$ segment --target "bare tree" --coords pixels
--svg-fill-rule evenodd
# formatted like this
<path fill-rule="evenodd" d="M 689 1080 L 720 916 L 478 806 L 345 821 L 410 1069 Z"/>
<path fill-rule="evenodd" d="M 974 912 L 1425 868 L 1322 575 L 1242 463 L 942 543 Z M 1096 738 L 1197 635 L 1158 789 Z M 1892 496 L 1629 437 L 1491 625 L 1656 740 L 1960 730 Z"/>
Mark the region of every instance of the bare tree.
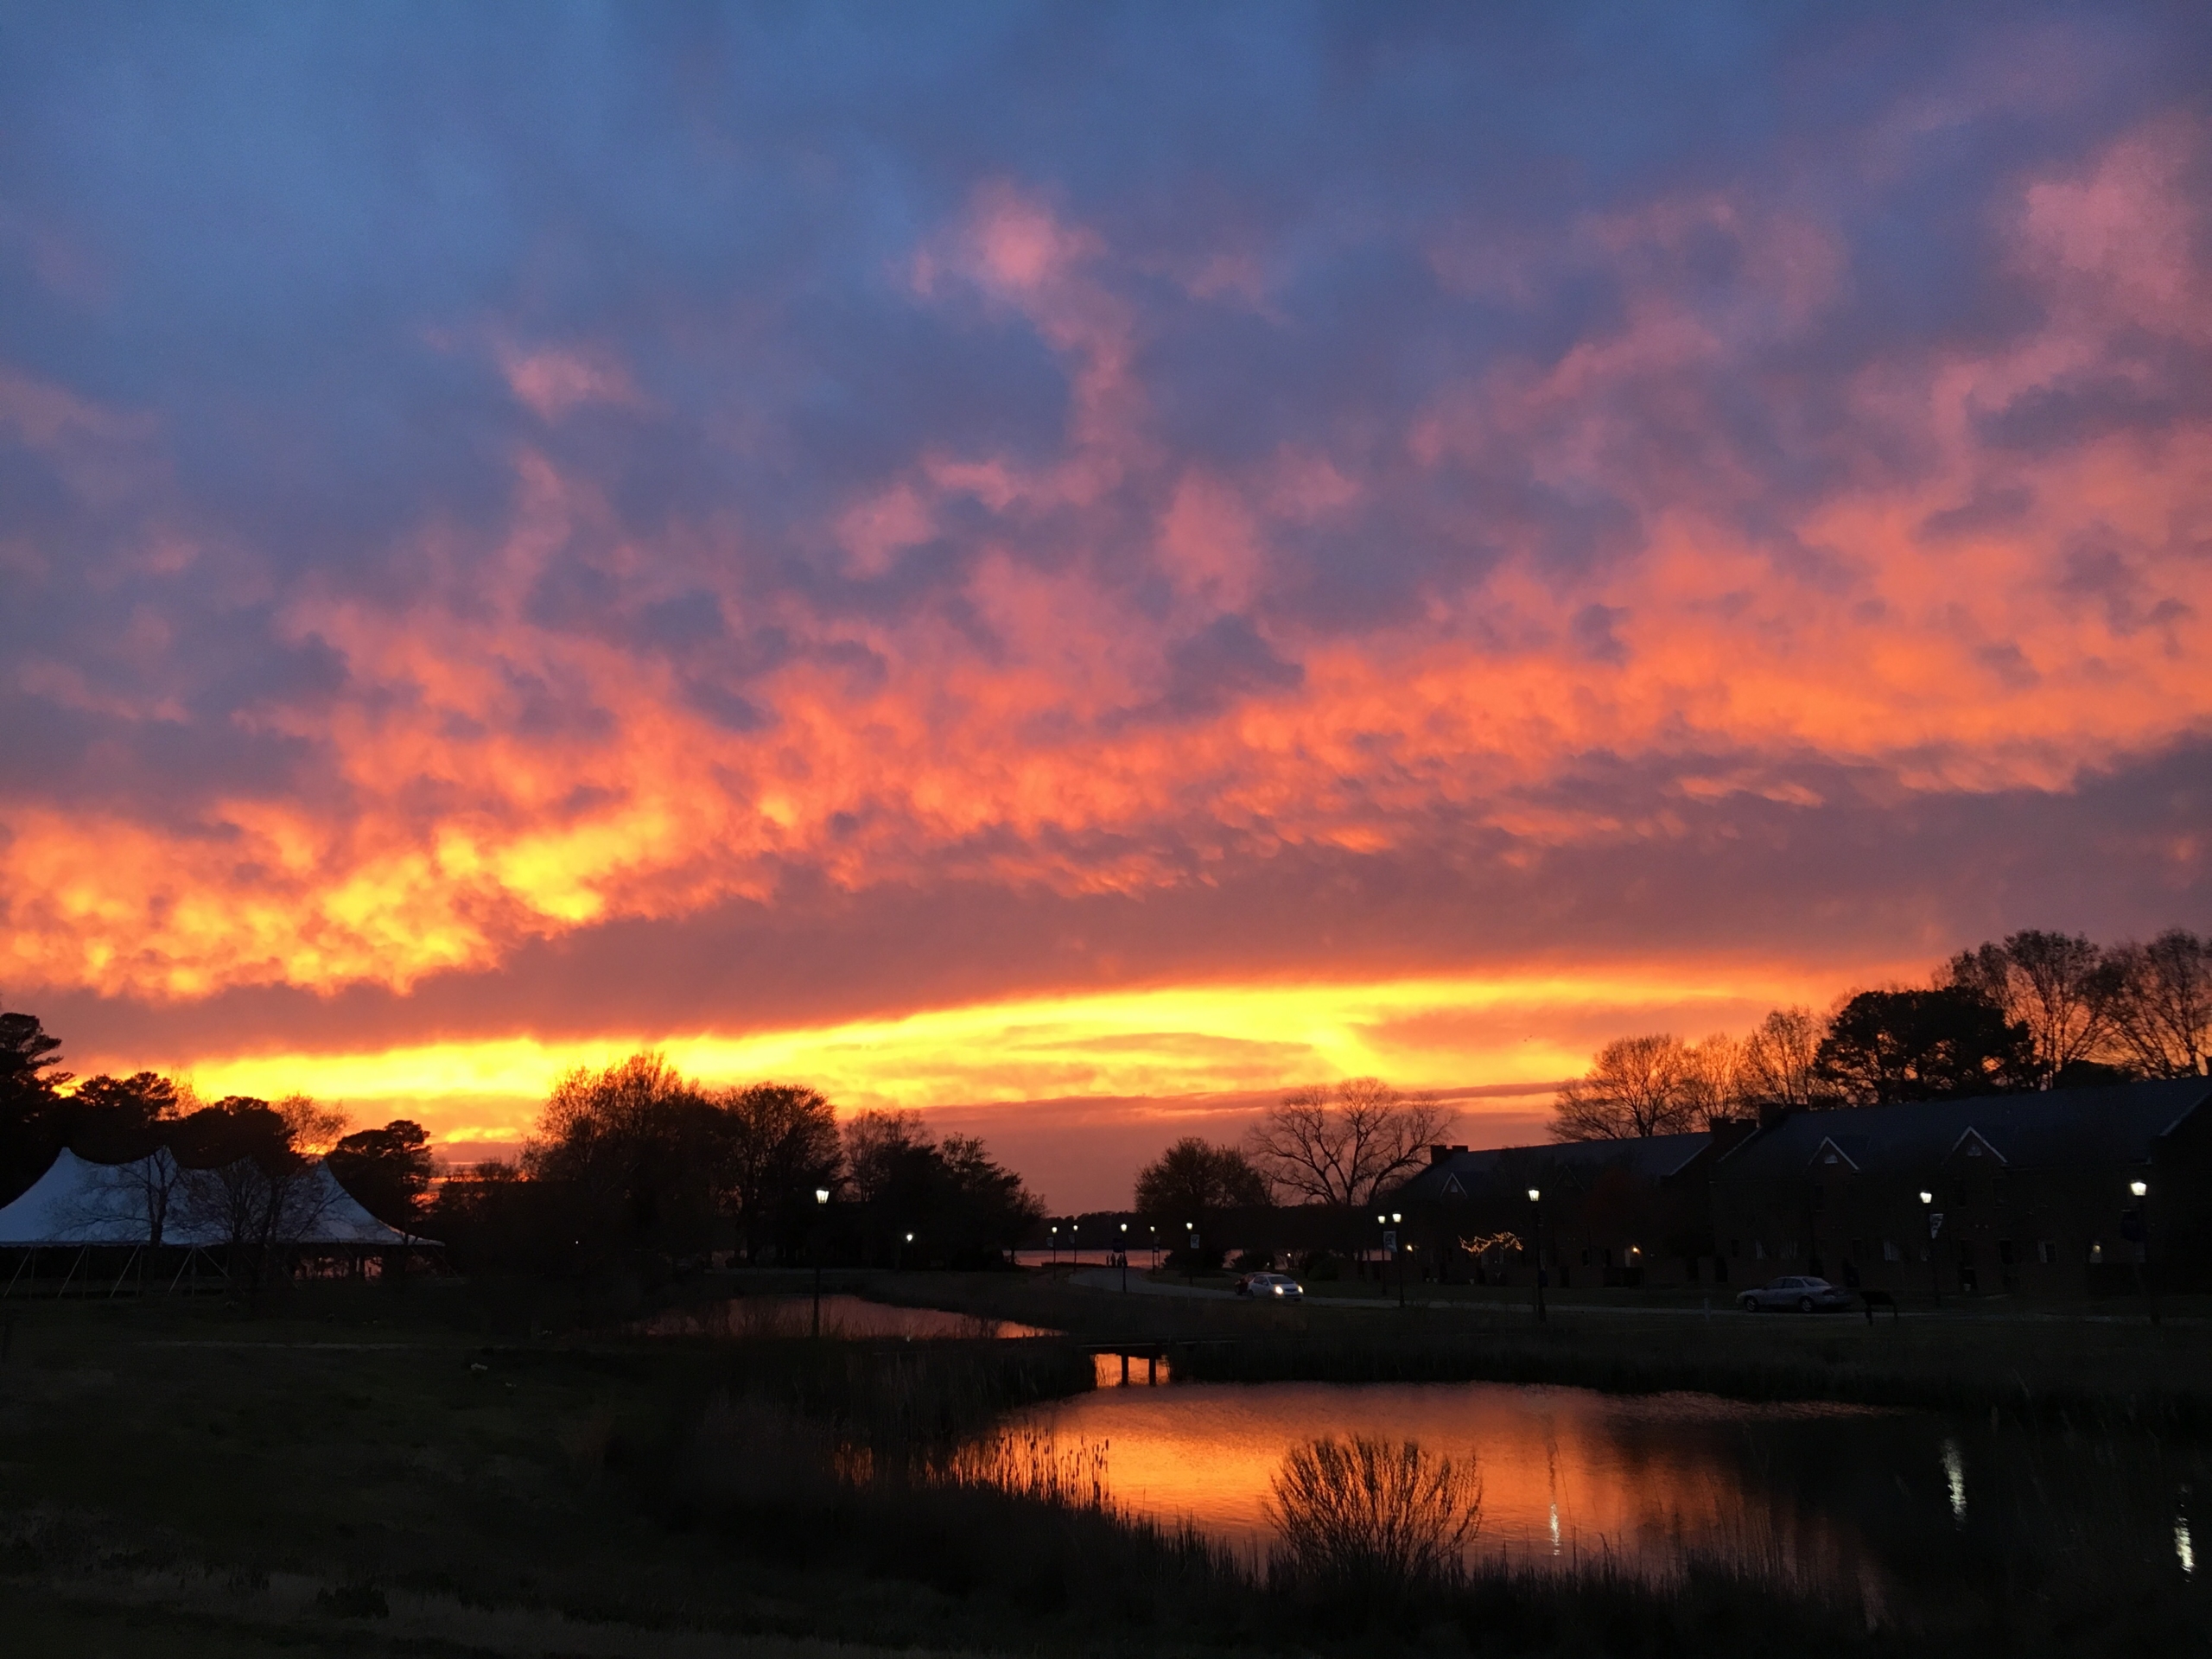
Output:
<path fill-rule="evenodd" d="M 274 1107 L 257 1100 L 233 1096 L 196 1116 L 201 1147 L 218 1153 L 222 1161 L 183 1172 L 172 1198 L 172 1212 L 192 1230 L 216 1237 L 227 1245 L 232 1278 L 244 1277 L 250 1292 L 257 1296 L 283 1252 L 308 1236 L 321 1219 L 335 1187 L 320 1178 L 312 1149 L 336 1136 L 345 1128 L 344 1114 L 319 1108 L 308 1096 L 293 1095 Z"/>
<path fill-rule="evenodd" d="M 1312 1203 L 1344 1206 L 1364 1205 L 1384 1185 L 1421 1164 L 1427 1146 L 1439 1139 L 1450 1123 L 1450 1115 L 1431 1099 L 1405 1095 L 1375 1077 L 1363 1077 L 1290 1090 L 1247 1138 L 1246 1151 L 1253 1166 L 1278 1190 Z"/>
<path fill-rule="evenodd" d="M 97 1166 L 77 1213 L 70 1218 L 72 1226 L 88 1234 L 121 1226 L 152 1247 L 162 1244 L 180 1189 L 186 1184 L 188 1174 L 165 1145 L 138 1159 L 120 1165 Z"/>
<path fill-rule="evenodd" d="M 1563 1086 L 1554 1101 L 1553 1128 L 1562 1140 L 1579 1141 L 1635 1138 L 1686 1132 L 1699 1126 L 1696 1104 L 1684 1084 L 1689 1064 L 1684 1046 L 1671 1034 L 1659 1033 L 1614 1039 L 1596 1052 L 1589 1073 Z"/>
<path fill-rule="evenodd" d="M 1954 957 L 1947 968 L 1950 983 L 1976 991 L 2004 1011 L 2007 1019 L 2026 1027 L 2032 1047 L 2034 1077 L 2038 1087 L 2050 1089 L 2067 1066 L 2105 1052 L 2113 1037 L 2116 977 L 2106 969 L 2104 951 L 2085 937 L 2027 929 Z"/>
<path fill-rule="evenodd" d="M 2164 1077 L 2202 1075 L 2212 1069 L 2212 941 L 2176 928 L 2146 944 L 2126 943 L 2110 952 L 2111 1020 L 2118 1046 L 2149 1076 Z"/>
<path fill-rule="evenodd" d="M 1724 1033 L 1714 1033 L 1700 1042 L 1683 1047 L 1680 1058 L 1679 1096 L 1694 1126 L 1704 1127 L 1732 1116 L 1741 1098 L 1745 1045 Z"/>
<path fill-rule="evenodd" d="M 1793 1007 L 1771 1010 L 1742 1046 L 1738 1074 L 1738 1100 L 1741 1104 L 1803 1108 L 1818 1104 L 1821 1087 L 1814 1070 L 1822 1034 L 1821 1024 L 1808 1007 Z"/>

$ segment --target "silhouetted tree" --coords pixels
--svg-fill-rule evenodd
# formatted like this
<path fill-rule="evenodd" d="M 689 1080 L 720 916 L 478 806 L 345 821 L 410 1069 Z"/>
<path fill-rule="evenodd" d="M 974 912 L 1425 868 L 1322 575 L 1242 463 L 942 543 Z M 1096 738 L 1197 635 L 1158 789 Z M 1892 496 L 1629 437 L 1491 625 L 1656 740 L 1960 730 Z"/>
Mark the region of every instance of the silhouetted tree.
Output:
<path fill-rule="evenodd" d="M 2175 928 L 2146 944 L 2126 943 L 2107 954 L 2110 1014 L 2115 1048 L 2148 1077 L 2166 1077 L 2202 1075 L 2212 1070 L 2212 940 Z"/>
<path fill-rule="evenodd" d="M 1828 1096 L 1815 1070 L 1823 1029 L 1809 1008 L 1793 1007 L 1771 1010 L 1742 1046 L 1738 1070 L 1738 1103 L 1742 1107 L 1801 1109 L 1827 1103 Z"/>
<path fill-rule="evenodd" d="M 632 1249 L 683 1254 L 710 1249 L 716 1216 L 715 1173 L 725 1151 L 721 1114 L 658 1052 L 639 1052 L 600 1071 L 577 1066 L 557 1079 L 523 1154 L 522 1168 L 568 1217 L 570 1234 L 585 1261 Z"/>
<path fill-rule="evenodd" d="M 874 1111 L 857 1114 L 844 1125 L 845 1157 L 865 1253 L 874 1260 L 887 1257 L 911 1231 L 916 1242 L 903 1259 L 957 1266 L 982 1265 L 1001 1259 L 1043 1217 L 1043 1205 L 1026 1190 L 1019 1175 L 995 1163 L 978 1138 L 953 1135 L 938 1141 L 918 1112 Z"/>
<path fill-rule="evenodd" d="M 232 1278 L 257 1299 L 290 1247 L 312 1232 L 327 1204 L 327 1189 L 315 1177 L 315 1152 L 344 1128 L 344 1115 L 319 1107 L 310 1097 L 295 1095 L 273 1104 L 254 1097 L 230 1096 L 180 1120 L 170 1137 L 185 1167 L 170 1205 L 175 1217 L 225 1241 Z"/>
<path fill-rule="evenodd" d="M 126 1077 L 100 1074 L 79 1082 L 63 1103 L 67 1143 L 79 1156 L 99 1163 L 119 1163 L 143 1158 L 166 1141 L 166 1127 L 198 1103 L 174 1081 L 147 1071 Z"/>
<path fill-rule="evenodd" d="M 2028 929 L 1955 957 L 1947 968 L 1950 984 L 1977 994 L 2026 1031 L 2031 1046 L 2032 1084 L 2049 1090 L 2072 1068 L 2101 1059 L 2113 1038 L 2116 978 L 2107 968 L 2104 952 L 2085 937 Z"/>
<path fill-rule="evenodd" d="M 718 1111 L 716 1174 L 722 1204 L 734 1217 L 748 1262 L 758 1262 L 771 1242 L 789 1252 L 816 1223 L 814 1191 L 837 1186 L 842 1154 L 833 1106 L 820 1091 L 800 1085 L 762 1083 L 725 1090 L 715 1097 Z"/>
<path fill-rule="evenodd" d="M 1183 1226 L 1196 1224 L 1205 1232 L 1207 1218 L 1224 1210 L 1264 1206 L 1272 1200 L 1267 1180 L 1242 1152 L 1232 1147 L 1211 1145 L 1198 1137 L 1185 1137 L 1172 1144 L 1157 1160 L 1145 1166 L 1135 1179 L 1135 1205 L 1140 1215 Z"/>
<path fill-rule="evenodd" d="M 45 1032 L 37 1016 L 20 1012 L 0 1012 L 0 1203 L 12 1200 L 43 1174 L 66 1141 L 65 1112 L 58 1091 L 70 1078 L 60 1068 L 60 1039 Z"/>
<path fill-rule="evenodd" d="M 418 1123 L 404 1119 L 344 1136 L 327 1154 L 330 1172 L 347 1193 L 379 1220 L 407 1232 L 419 1226 L 419 1212 L 434 1170 L 427 1133 Z"/>
<path fill-rule="evenodd" d="M 1933 988 L 1863 991 L 1851 997 L 1834 1015 L 1819 1049 L 1815 1069 L 1820 1077 L 1853 1103 L 1880 1103 L 1958 1097 L 2031 1087 L 2036 1072 L 2032 1046 L 2026 1027 L 2007 1020 L 2002 1009 L 1975 991 L 1953 985 Z"/>
<path fill-rule="evenodd" d="M 1375 1077 L 1289 1090 L 1246 1139 L 1246 1152 L 1251 1162 L 1276 1190 L 1313 1203 L 1349 1207 L 1368 1204 L 1377 1191 L 1421 1164 L 1427 1146 L 1440 1138 L 1450 1121 L 1449 1114 L 1431 1101 L 1405 1095 Z"/>
<path fill-rule="evenodd" d="M 1616 1039 L 1596 1052 L 1588 1074 L 1563 1086 L 1554 1102 L 1553 1131 L 1563 1141 L 1622 1139 L 1681 1133 L 1700 1127 L 1698 1097 L 1685 1085 L 1691 1068 L 1683 1044 L 1668 1033 Z"/>

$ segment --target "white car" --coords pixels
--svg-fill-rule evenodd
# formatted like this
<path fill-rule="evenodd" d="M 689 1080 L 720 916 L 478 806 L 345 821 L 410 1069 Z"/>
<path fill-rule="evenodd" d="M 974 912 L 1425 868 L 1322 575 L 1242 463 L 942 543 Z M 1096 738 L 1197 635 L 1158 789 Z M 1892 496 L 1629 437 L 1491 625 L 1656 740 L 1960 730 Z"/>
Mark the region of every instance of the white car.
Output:
<path fill-rule="evenodd" d="M 1257 1273 L 1245 1276 L 1236 1286 L 1236 1294 L 1258 1299 L 1302 1300 L 1302 1287 L 1299 1282 L 1287 1275 L 1267 1273 Z"/>
<path fill-rule="evenodd" d="M 1738 1305 L 1746 1312 L 1792 1308 L 1802 1313 L 1847 1310 L 1853 1304 L 1852 1294 L 1815 1276 L 1785 1276 L 1776 1279 L 1765 1287 L 1750 1288 L 1738 1295 Z"/>

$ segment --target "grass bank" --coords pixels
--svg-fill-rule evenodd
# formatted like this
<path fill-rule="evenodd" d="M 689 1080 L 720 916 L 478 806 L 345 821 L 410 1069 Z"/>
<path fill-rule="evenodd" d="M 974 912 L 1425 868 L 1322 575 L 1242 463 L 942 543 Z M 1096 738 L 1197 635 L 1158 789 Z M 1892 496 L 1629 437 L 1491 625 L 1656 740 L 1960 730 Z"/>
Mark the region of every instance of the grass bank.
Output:
<path fill-rule="evenodd" d="M 1737 1311 L 1560 1306 L 1540 1325 L 1519 1303 L 1440 1308 L 1313 1299 L 1297 1306 L 1118 1293 L 1031 1275 L 880 1275 L 867 1293 L 887 1300 L 912 1300 L 1060 1329 L 1085 1342 L 1171 1343 L 1178 1376 L 1222 1381 L 1445 1382 L 1473 1380 L 1566 1384 L 1627 1392 L 1694 1389 L 1753 1401 L 1815 1400 L 2015 1415 L 2056 1424 L 2127 1423 L 2194 1434 L 2212 1433 L 2212 1320 L 2180 1317 L 2160 1323 L 2090 1316 L 2018 1319 L 1972 1315 L 1866 1321 L 1855 1315 L 1746 1315 Z"/>

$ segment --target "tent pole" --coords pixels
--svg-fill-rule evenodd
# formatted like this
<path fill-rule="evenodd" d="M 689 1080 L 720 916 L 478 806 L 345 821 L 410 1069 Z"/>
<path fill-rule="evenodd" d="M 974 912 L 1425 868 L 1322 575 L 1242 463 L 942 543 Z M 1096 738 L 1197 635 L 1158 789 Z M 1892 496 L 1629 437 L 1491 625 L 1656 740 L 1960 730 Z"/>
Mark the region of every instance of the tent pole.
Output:
<path fill-rule="evenodd" d="M 118 1292 L 122 1284 L 128 1276 L 131 1267 L 137 1262 L 141 1248 L 134 1246 L 132 1252 L 126 1261 L 109 1294 L 109 1299 L 112 1300 Z"/>
<path fill-rule="evenodd" d="M 186 1272 L 192 1265 L 198 1246 L 188 1246 L 187 1255 L 181 1264 L 178 1272 L 173 1278 L 167 1294 L 174 1294 L 178 1282 L 183 1279 Z"/>
<path fill-rule="evenodd" d="M 34 1260 L 37 1253 L 35 1246 L 22 1253 L 18 1262 L 15 1274 L 11 1276 L 6 1289 L 0 1292 L 0 1300 L 11 1294 L 16 1282 L 21 1277 L 26 1266 Z"/>
<path fill-rule="evenodd" d="M 77 1268 L 82 1266 L 90 1246 L 81 1247 L 79 1255 L 73 1262 L 60 1286 L 57 1290 L 56 1299 L 60 1300 L 66 1293 L 68 1284 L 73 1281 Z"/>

